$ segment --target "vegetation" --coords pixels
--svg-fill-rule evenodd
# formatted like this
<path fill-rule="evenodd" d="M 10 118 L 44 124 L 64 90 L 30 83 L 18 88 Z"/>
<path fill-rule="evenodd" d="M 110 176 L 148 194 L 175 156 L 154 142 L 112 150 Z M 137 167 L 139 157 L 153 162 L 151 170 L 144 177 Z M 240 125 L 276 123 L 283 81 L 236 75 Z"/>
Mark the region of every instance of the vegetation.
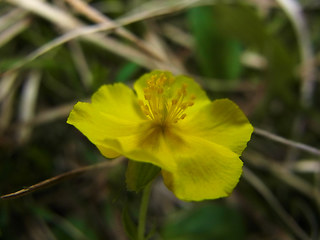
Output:
<path fill-rule="evenodd" d="M 236 190 L 227 198 L 193 203 L 180 201 L 164 187 L 161 176 L 153 183 L 146 226 L 151 239 L 180 240 L 205 239 L 320 239 L 320 101 L 319 97 L 320 41 L 320 6 L 317 0 L 276 0 L 272 1 L 250 0 L 219 1 L 191 0 L 89 0 L 3 0 L 0 4 L 0 193 L 4 195 L 26 188 L 21 192 L 0 200 L 0 239 L 120 239 L 135 239 L 141 194 L 127 191 L 125 180 L 127 161 L 120 160 L 114 163 L 104 158 L 96 148 L 81 133 L 65 122 L 76 101 L 86 101 L 103 84 L 121 82 L 130 85 L 143 74 L 154 69 L 165 69 L 177 74 L 185 74 L 197 80 L 207 92 L 211 99 L 229 98 L 239 105 L 255 128 L 253 136 L 242 156 L 244 171 Z M 38 186 L 33 184 L 58 176 Z"/>

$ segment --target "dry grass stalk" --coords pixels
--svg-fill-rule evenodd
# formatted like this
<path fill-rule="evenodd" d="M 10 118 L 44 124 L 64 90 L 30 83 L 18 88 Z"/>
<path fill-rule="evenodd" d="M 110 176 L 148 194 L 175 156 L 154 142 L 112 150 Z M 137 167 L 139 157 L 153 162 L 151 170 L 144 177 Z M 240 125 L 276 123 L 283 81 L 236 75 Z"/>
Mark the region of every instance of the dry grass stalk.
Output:
<path fill-rule="evenodd" d="M 306 240 L 310 240 L 309 236 L 304 232 L 296 222 L 286 211 L 281 205 L 277 199 L 272 193 L 268 187 L 264 184 L 260 178 L 255 175 L 252 171 L 247 168 L 244 168 L 244 178 L 259 192 L 284 222 L 299 239 Z"/>
<path fill-rule="evenodd" d="M 92 7 L 88 4 L 81 0 L 64 0 L 66 1 L 76 9 L 76 10 L 84 15 L 90 19 L 94 22 L 99 23 L 104 23 L 109 24 L 112 26 L 117 27 L 117 28 L 115 28 L 114 32 L 120 36 L 132 42 L 133 43 L 143 51 L 153 57 L 161 61 L 165 61 L 164 60 L 159 53 L 159 52 L 154 50 L 153 46 L 144 41 L 145 40 L 140 39 L 132 33 L 126 29 L 121 26 L 118 27 L 116 23 L 111 19 L 105 15 L 100 12 L 96 9 Z"/>
<path fill-rule="evenodd" d="M 24 83 L 23 89 L 20 100 L 19 113 L 19 118 L 20 122 L 27 122 L 34 118 L 37 101 L 37 98 L 40 86 L 41 74 L 40 72 L 35 70 L 35 71 L 30 72 L 30 73 L 27 79 Z M 18 133 L 18 142 L 21 144 L 25 143 L 29 138 L 31 136 L 32 130 L 31 126 L 26 126 L 22 128 L 21 128 L 19 132 Z"/>
<path fill-rule="evenodd" d="M 28 28 L 28 27 L 30 24 L 30 20 L 28 19 L 23 19 L 18 21 L 1 32 L 0 33 L 0 47 L 4 46 L 6 43 L 13 39 L 23 31 Z"/>

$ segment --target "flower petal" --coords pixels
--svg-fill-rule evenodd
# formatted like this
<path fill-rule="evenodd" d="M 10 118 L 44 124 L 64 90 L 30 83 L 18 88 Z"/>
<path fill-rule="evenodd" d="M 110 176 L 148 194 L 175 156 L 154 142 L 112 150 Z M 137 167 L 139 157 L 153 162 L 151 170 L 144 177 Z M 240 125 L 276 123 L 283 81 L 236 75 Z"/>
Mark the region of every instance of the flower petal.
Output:
<path fill-rule="evenodd" d="M 181 123 L 182 127 L 191 135 L 203 138 L 212 142 L 223 146 L 230 149 L 237 154 L 240 155 L 245 148 L 250 138 L 253 131 L 253 128 L 244 114 L 235 103 L 227 99 L 214 100 L 211 104 L 205 106 L 195 114 L 191 115 L 183 121 Z"/>
<path fill-rule="evenodd" d="M 116 138 L 105 138 L 103 142 L 110 147 L 116 151 L 123 154 L 128 158 L 135 161 L 151 163 L 163 169 L 170 171 L 174 171 L 177 167 L 177 163 L 171 153 L 175 151 L 179 152 L 184 150 L 185 146 L 181 137 L 176 134 L 173 128 L 172 132 L 164 132 L 163 129 L 157 127 L 152 125 L 150 121 L 143 122 L 138 128 L 140 130 L 133 134 L 125 136 L 121 136 Z"/>
<path fill-rule="evenodd" d="M 237 154 L 227 148 L 201 138 L 185 135 L 180 130 L 172 129 L 171 132 L 164 133 L 161 131 L 149 132 L 152 136 L 142 135 L 147 131 L 142 131 L 134 135 L 120 137 L 116 139 L 105 139 L 104 142 L 109 146 L 133 160 L 143 162 L 149 162 L 161 168 L 165 183 L 170 190 L 180 199 L 190 201 L 198 201 L 206 199 L 212 199 L 226 196 L 230 193 L 237 183 L 242 172 L 242 163 Z"/>
<path fill-rule="evenodd" d="M 192 145 L 192 149 L 180 155 L 173 153 L 177 162 L 179 162 L 178 167 L 175 171 L 169 171 L 163 170 L 162 174 L 166 185 L 179 199 L 187 201 L 198 201 L 208 199 L 213 199 L 228 196 L 236 185 L 242 172 L 242 162 L 236 154 L 226 148 L 200 138 L 189 138 L 188 140 Z"/>
<path fill-rule="evenodd" d="M 94 108 L 95 108 L 102 113 L 110 115 L 119 118 L 121 118 L 135 122 L 146 117 L 142 113 L 135 94 L 132 89 L 125 85 L 121 83 L 117 83 L 112 85 L 105 85 L 99 88 L 97 92 L 94 93 L 91 99 L 92 104 Z"/>
<path fill-rule="evenodd" d="M 138 127 L 143 120 L 144 116 L 141 112 L 135 95 L 132 90 L 123 84 L 115 84 L 113 85 L 106 85 L 101 87 L 92 97 L 92 103 L 87 103 L 79 102 L 75 105 L 68 118 L 67 123 L 73 125 L 83 133 L 90 141 L 96 145 L 103 155 L 109 158 L 112 158 L 120 155 L 120 153 L 114 149 L 110 148 L 104 141 L 105 138 L 115 138 L 132 134 L 134 134 L 139 131 Z"/>

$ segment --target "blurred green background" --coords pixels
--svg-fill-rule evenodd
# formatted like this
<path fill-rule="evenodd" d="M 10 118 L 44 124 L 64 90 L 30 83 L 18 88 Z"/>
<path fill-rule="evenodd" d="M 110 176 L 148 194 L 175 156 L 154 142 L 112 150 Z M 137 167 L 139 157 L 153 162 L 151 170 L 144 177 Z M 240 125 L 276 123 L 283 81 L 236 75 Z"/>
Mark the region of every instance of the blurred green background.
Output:
<path fill-rule="evenodd" d="M 244 174 L 234 192 L 228 198 L 198 203 L 179 202 L 164 186 L 160 177 L 154 184 L 149 211 L 148 229 L 154 232 L 152 239 L 184 240 L 257 239 L 320 239 L 320 152 L 303 151 L 289 142 L 280 143 L 272 140 L 274 134 L 318 148 L 320 144 L 320 95 L 319 82 L 320 56 L 320 3 L 316 0 L 250 0 L 244 1 L 162 0 L 54 0 L 50 1 L 32 0 L 5 0 L 0 3 L 0 194 L 6 194 L 76 168 L 105 161 L 96 148 L 79 131 L 65 123 L 72 106 L 78 101 L 89 99 L 92 93 L 103 84 L 122 82 L 130 84 L 142 74 L 153 69 L 166 69 L 178 74 L 185 74 L 193 77 L 204 87 L 211 98 L 230 98 L 240 106 L 257 129 L 242 157 L 245 167 Z M 128 239 L 122 218 L 137 218 L 140 195 L 126 191 L 125 180 L 126 162 L 110 169 L 95 170 L 18 199 L 0 201 L 0 239 L 82 239 Z M 91 25 L 107 23 L 127 25 L 98 33 L 84 33 Z"/>

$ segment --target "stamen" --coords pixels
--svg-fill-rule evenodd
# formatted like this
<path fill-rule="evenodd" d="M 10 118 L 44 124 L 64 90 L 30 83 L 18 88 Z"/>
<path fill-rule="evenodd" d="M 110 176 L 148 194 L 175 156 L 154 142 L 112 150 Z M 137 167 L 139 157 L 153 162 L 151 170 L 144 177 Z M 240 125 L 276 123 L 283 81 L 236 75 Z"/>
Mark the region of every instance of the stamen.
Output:
<path fill-rule="evenodd" d="M 183 84 L 180 89 L 172 93 L 171 88 L 173 84 L 175 79 L 164 74 L 150 76 L 152 77 L 147 81 L 147 86 L 144 90 L 144 95 L 145 101 L 139 101 L 139 104 L 143 112 L 150 120 L 154 121 L 158 124 L 161 124 L 162 126 L 173 123 L 177 123 L 179 120 L 183 120 L 187 115 L 185 112 L 186 109 L 194 105 L 195 95 L 190 95 L 189 99 L 186 99 L 188 95 L 187 92 L 187 84 Z"/>

